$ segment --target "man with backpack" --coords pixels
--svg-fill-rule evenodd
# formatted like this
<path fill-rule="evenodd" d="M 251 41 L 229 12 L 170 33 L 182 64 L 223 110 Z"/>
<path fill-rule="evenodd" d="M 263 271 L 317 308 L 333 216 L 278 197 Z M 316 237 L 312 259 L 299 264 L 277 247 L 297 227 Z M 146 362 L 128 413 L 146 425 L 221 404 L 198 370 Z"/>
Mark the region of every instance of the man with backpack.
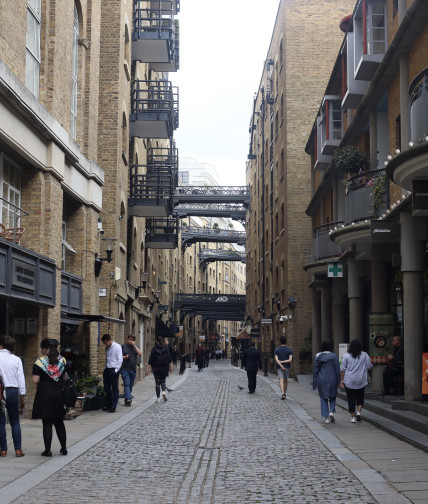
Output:
<path fill-rule="evenodd" d="M 155 380 L 155 387 L 157 399 L 159 403 L 161 390 L 164 401 L 167 401 L 166 386 L 165 380 L 168 375 L 168 371 L 172 372 L 172 359 L 168 348 L 163 343 L 163 339 L 160 335 L 155 338 L 156 343 L 152 350 L 148 361 L 147 372 L 149 376 L 151 367 Z"/>

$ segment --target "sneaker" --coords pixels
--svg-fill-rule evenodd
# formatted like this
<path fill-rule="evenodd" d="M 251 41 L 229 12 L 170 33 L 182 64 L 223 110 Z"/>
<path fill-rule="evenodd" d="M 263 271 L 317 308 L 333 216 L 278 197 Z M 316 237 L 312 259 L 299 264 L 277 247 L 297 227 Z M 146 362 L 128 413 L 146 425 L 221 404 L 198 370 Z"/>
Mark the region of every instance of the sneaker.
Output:
<path fill-rule="evenodd" d="M 159 403 L 160 401 L 160 397 L 157 397 L 156 399 L 156 403 Z"/>
<path fill-rule="evenodd" d="M 131 401 L 132 400 L 126 399 L 124 403 L 126 407 L 127 406 L 130 407 L 131 405 Z"/>
<path fill-rule="evenodd" d="M 325 423 L 328 424 L 330 423 L 330 417 L 325 417 Z"/>
<path fill-rule="evenodd" d="M 356 420 L 359 422 L 361 422 L 361 414 L 358 412 L 356 415 Z"/>
<path fill-rule="evenodd" d="M 286 394 L 282 394 L 281 398 L 283 401 L 286 397 Z"/>
<path fill-rule="evenodd" d="M 350 421 L 352 422 L 350 423 L 356 423 L 356 418 L 354 417 L 352 417 Z"/>
<path fill-rule="evenodd" d="M 335 420 L 333 413 L 330 413 L 330 420 L 332 424 L 333 422 L 334 424 Z"/>
<path fill-rule="evenodd" d="M 163 400 L 166 401 L 167 401 L 167 395 L 165 390 L 162 391 Z"/>

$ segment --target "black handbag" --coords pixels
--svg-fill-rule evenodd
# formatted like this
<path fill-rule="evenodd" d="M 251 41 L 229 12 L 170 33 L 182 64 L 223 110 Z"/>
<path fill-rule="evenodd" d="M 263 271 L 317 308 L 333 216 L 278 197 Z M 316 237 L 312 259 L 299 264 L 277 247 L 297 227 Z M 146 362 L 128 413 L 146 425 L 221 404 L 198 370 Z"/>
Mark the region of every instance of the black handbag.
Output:
<path fill-rule="evenodd" d="M 6 393 L 5 395 L 6 388 L 3 381 L 2 377 L 0 375 L 0 412 L 4 412 L 6 409 Z"/>
<path fill-rule="evenodd" d="M 63 381 L 62 388 L 64 401 L 66 408 L 74 408 L 77 400 L 78 394 L 78 389 L 76 385 L 72 379 L 67 375 L 66 375 Z"/>

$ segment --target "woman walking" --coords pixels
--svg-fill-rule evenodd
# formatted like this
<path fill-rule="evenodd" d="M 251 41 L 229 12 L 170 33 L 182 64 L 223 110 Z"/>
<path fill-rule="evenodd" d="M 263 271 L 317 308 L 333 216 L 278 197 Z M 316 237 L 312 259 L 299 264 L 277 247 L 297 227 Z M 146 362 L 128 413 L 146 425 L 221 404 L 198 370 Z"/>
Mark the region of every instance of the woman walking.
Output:
<path fill-rule="evenodd" d="M 59 342 L 55 339 L 49 339 L 49 347 L 45 356 L 39 357 L 33 366 L 32 377 L 33 383 L 37 384 L 37 389 L 33 407 L 32 419 L 42 419 L 43 427 L 43 436 L 45 448 L 41 455 L 47 457 L 52 457 L 51 447 L 53 431 L 52 427 L 54 426 L 61 446 L 60 453 L 67 456 L 66 441 L 66 431 L 63 419 L 66 411 L 66 408 L 63 395 L 62 383 L 64 379 L 65 367 L 66 360 L 59 354 L 58 349 Z"/>
<path fill-rule="evenodd" d="M 163 339 L 160 335 L 155 338 L 156 343 L 154 347 L 153 347 L 148 361 L 147 372 L 146 374 L 149 375 L 151 366 L 155 380 L 155 388 L 158 403 L 160 400 L 160 395 L 161 389 L 164 401 L 167 401 L 166 386 L 165 380 L 168 375 L 168 371 L 172 372 L 172 361 L 169 350 L 163 343 Z"/>
<path fill-rule="evenodd" d="M 321 404 L 321 414 L 325 419 L 325 423 L 336 422 L 334 417 L 337 391 L 341 380 L 340 367 L 338 358 L 333 351 L 333 343 L 330 341 L 323 341 L 321 345 L 321 351 L 315 357 L 313 369 L 313 390 L 318 388 Z"/>
<path fill-rule="evenodd" d="M 370 358 L 366 352 L 362 351 L 362 346 L 359 340 L 355 339 L 350 342 L 348 351 L 343 358 L 341 369 L 341 388 L 345 388 L 348 401 L 348 409 L 351 414 L 351 422 L 361 421 L 361 411 L 364 405 L 364 390 L 368 383 L 368 370 L 372 369 L 372 364 Z M 357 403 L 357 413 L 355 406 Z"/>

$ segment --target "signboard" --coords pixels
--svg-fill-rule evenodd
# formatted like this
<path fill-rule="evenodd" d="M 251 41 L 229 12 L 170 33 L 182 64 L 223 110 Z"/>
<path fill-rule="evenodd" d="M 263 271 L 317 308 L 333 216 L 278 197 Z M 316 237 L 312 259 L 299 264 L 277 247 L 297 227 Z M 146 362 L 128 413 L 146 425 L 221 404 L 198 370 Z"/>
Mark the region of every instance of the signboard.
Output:
<path fill-rule="evenodd" d="M 395 231 L 396 227 L 395 223 L 391 221 L 379 220 L 371 220 L 371 243 L 390 243 L 396 241 L 396 235 Z"/>
<path fill-rule="evenodd" d="M 341 262 L 331 262 L 327 264 L 328 273 L 327 277 L 339 278 L 343 277 L 343 263 Z"/>
<path fill-rule="evenodd" d="M 342 364 L 343 358 L 348 349 L 348 344 L 346 343 L 340 343 L 339 346 L 339 355 L 338 357 L 340 366 Z"/>
<path fill-rule="evenodd" d="M 428 395 L 428 353 L 423 353 L 422 358 L 422 394 L 424 395 Z"/>
<path fill-rule="evenodd" d="M 261 319 L 261 324 L 272 324 L 272 319 L 268 318 L 270 319 L 265 318 L 263 319 Z"/>
<path fill-rule="evenodd" d="M 17 287 L 24 288 L 24 289 L 34 291 L 35 289 L 35 274 L 36 270 L 35 266 L 29 264 L 23 261 L 13 258 L 13 269 L 12 284 Z"/>
<path fill-rule="evenodd" d="M 99 297 L 107 297 L 107 288 L 99 288 Z"/>
<path fill-rule="evenodd" d="M 206 337 L 205 339 L 205 335 L 199 335 L 199 340 L 201 341 L 205 341 Z"/>
<path fill-rule="evenodd" d="M 260 337 L 260 329 L 258 328 L 252 328 L 251 331 L 251 337 Z"/>
<path fill-rule="evenodd" d="M 373 313 L 369 315 L 369 337 L 370 347 L 369 351 L 371 360 L 374 364 L 386 364 L 388 361 L 387 355 L 393 354 L 394 349 L 392 341 L 394 327 L 393 323 L 394 321 L 394 317 L 392 313 Z"/>
<path fill-rule="evenodd" d="M 422 180 L 414 179 L 412 186 L 412 215 L 428 215 L 428 180 Z"/>

